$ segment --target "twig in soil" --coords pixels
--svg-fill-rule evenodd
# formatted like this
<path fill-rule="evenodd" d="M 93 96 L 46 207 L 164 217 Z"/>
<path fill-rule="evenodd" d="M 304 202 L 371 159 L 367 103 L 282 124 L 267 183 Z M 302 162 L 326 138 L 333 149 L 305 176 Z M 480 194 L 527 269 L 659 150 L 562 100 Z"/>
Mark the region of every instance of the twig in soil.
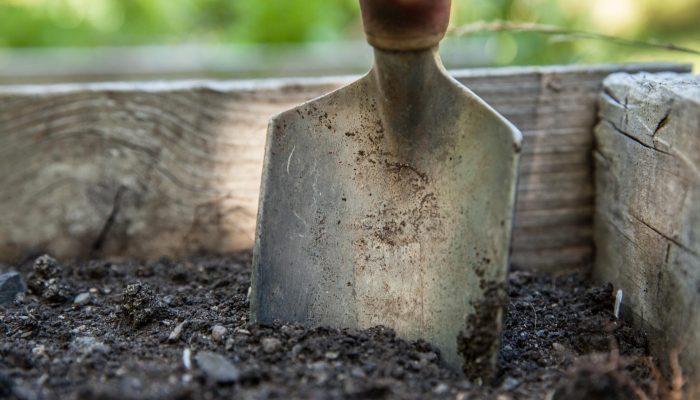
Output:
<path fill-rule="evenodd" d="M 187 370 L 191 370 L 191 351 L 188 347 L 183 350 L 182 359 L 183 367 Z"/>
<path fill-rule="evenodd" d="M 550 25 L 527 22 L 505 21 L 497 20 L 495 21 L 480 21 L 460 26 L 450 29 L 449 34 L 453 36 L 466 36 L 478 33 L 511 32 L 530 32 L 557 36 L 558 40 L 572 40 L 576 39 L 599 40 L 625 46 L 656 49 L 678 52 L 696 55 L 700 55 L 700 50 L 681 46 L 671 43 L 663 43 L 652 40 L 648 41 L 629 39 L 587 31 L 569 29 L 554 25 Z"/>
<path fill-rule="evenodd" d="M 619 319 L 620 315 L 620 308 L 622 303 L 623 297 L 623 291 L 619 288 L 616 293 L 615 303 L 614 308 L 614 315 L 615 319 Z"/>
<path fill-rule="evenodd" d="M 611 349 L 608 355 L 607 369 L 608 373 L 618 369 L 620 365 L 620 357 L 618 344 L 616 339 L 612 335 L 610 338 Z"/>
<path fill-rule="evenodd" d="M 682 400 L 683 396 L 683 387 L 685 383 L 683 375 L 682 368 L 679 361 L 679 350 L 675 349 L 671 351 L 669 357 L 669 367 L 672 373 L 670 385 L 671 386 L 669 396 L 669 400 Z"/>

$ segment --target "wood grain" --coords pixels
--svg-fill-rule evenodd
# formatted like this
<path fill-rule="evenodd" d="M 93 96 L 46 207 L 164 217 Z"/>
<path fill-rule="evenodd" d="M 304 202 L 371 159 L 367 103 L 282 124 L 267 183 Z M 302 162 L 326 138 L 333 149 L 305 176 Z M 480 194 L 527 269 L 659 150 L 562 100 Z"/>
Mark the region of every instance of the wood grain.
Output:
<path fill-rule="evenodd" d="M 271 115 L 344 85 L 355 78 L 340 78 L 212 82 L 132 83 L 0 87 L 0 262 L 11 262 L 28 253 L 46 251 L 58 257 L 123 256 L 140 258 L 179 257 L 201 252 L 231 253 L 252 246 L 266 126 Z M 516 267 L 554 269 L 587 266 L 592 258 L 591 217 L 593 200 L 592 175 L 592 129 L 596 119 L 595 104 L 603 78 L 615 71 L 688 71 L 687 65 L 644 65 L 489 69 L 456 71 L 452 74 L 516 124 L 525 133 L 512 260 Z"/>
<path fill-rule="evenodd" d="M 612 283 L 624 293 L 623 309 L 626 315 L 648 332 L 653 354 L 668 367 L 669 355 L 680 353 L 681 366 L 696 395 L 700 393 L 700 326 L 700 303 L 700 77 L 683 74 L 636 75 L 616 74 L 605 80 L 605 92 L 601 95 L 600 106 L 601 121 L 596 128 L 595 162 L 596 166 L 595 238 L 597 253 L 594 273 L 599 280 Z"/>

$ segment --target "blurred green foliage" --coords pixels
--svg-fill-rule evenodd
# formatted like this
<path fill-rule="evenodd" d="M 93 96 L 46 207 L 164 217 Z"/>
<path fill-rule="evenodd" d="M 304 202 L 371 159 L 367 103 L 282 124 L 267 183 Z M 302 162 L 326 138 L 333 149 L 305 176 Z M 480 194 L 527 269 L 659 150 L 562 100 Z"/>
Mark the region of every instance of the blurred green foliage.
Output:
<path fill-rule="evenodd" d="M 355 25 L 359 14 L 354 0 L 112 0 L 0 0 L 0 46 L 11 47 L 138 45 L 142 44 L 186 42 L 206 42 L 217 43 L 236 42 L 251 43 L 298 42 L 336 39 L 344 36 L 347 28 Z"/>
<path fill-rule="evenodd" d="M 42 47 L 109 46 L 185 43 L 279 43 L 358 39 L 362 37 L 357 0 L 0 0 L 0 47 Z M 454 0 L 453 26 L 483 20 L 529 21 L 638 39 L 656 39 L 692 47 L 700 47 L 700 0 Z M 536 33 L 506 33 L 478 33 L 473 40 L 480 40 L 496 64 L 527 64 L 624 61 L 630 59 L 660 58 L 699 62 L 698 57 L 638 49 L 590 41 L 562 41 Z"/>

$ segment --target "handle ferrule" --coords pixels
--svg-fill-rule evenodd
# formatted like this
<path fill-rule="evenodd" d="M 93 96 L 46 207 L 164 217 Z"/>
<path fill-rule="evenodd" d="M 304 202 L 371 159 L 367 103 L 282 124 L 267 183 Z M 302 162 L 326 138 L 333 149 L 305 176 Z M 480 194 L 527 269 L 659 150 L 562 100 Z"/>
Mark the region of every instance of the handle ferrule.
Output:
<path fill-rule="evenodd" d="M 449 23 L 451 0 L 360 0 L 364 27 L 368 42 L 376 48 L 386 50 L 403 51 L 420 50 L 436 46 L 444 36 Z"/>

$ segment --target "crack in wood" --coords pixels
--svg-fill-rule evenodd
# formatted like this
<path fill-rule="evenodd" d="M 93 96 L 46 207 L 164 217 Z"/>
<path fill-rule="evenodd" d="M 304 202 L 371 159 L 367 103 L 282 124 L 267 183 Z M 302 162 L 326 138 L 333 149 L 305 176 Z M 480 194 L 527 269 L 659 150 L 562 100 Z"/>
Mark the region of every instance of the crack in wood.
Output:
<path fill-rule="evenodd" d="M 603 89 L 603 96 L 607 98 L 614 103 L 626 109 L 626 105 L 625 105 L 618 99 L 614 96 L 610 90 L 607 87 Z"/>
<path fill-rule="evenodd" d="M 643 142 L 637 138 L 631 135 L 620 128 L 614 123 L 607 119 L 603 119 L 603 121 L 608 123 L 615 131 L 644 147 L 663 154 L 671 156 L 672 154 L 668 152 L 659 149 L 653 146 L 647 144 Z"/>
<path fill-rule="evenodd" d="M 593 152 L 593 157 L 599 161 L 599 162 L 607 164 L 605 166 L 609 168 L 612 163 L 612 159 L 608 158 L 601 150 L 597 149 L 596 148 Z"/>
<path fill-rule="evenodd" d="M 91 247 L 92 254 L 99 253 L 102 249 L 104 244 L 111 229 L 115 222 L 117 216 L 120 211 L 121 206 L 122 194 L 126 191 L 126 187 L 120 185 L 116 192 L 113 203 L 112 208 L 105 221 L 100 232 Z"/>
<path fill-rule="evenodd" d="M 668 124 L 671 112 L 671 108 L 669 108 L 664 115 L 657 125 L 653 133 L 652 134 L 652 138 L 654 138 L 657 133 Z"/>
<path fill-rule="evenodd" d="M 648 228 L 650 229 L 662 237 L 675 245 L 680 248 L 697 257 L 700 257 L 700 253 L 688 247 L 676 239 L 669 236 L 665 234 L 645 221 L 640 217 L 635 214 L 630 212 L 629 215 L 631 216 Z"/>

